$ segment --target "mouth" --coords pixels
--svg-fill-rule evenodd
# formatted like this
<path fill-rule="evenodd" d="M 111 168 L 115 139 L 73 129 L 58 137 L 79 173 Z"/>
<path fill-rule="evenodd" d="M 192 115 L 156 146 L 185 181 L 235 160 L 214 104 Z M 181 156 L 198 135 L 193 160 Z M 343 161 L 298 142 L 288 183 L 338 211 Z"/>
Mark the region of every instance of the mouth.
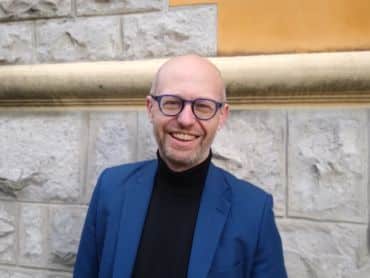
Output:
<path fill-rule="evenodd" d="M 192 141 L 198 138 L 199 136 L 191 134 L 178 132 L 174 132 L 170 133 L 171 136 L 172 137 L 177 140 L 181 141 L 186 142 Z"/>

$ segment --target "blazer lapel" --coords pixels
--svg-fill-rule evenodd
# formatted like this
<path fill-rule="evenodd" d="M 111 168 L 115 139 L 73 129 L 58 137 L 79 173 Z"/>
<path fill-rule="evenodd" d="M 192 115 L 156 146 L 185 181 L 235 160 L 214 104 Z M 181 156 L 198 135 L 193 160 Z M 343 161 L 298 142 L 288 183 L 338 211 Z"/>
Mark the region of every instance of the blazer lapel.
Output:
<path fill-rule="evenodd" d="M 220 170 L 218 170 L 211 162 L 202 196 L 196 225 L 194 233 L 193 242 L 188 271 L 188 278 L 206 278 L 211 266 L 212 260 L 215 252 L 225 223 L 229 212 L 230 206 L 231 191 L 229 187 L 225 182 Z"/>
<path fill-rule="evenodd" d="M 157 162 L 153 161 L 143 169 L 135 174 L 128 182 L 121 214 L 120 225 L 118 233 L 118 238 L 113 273 L 113 278 L 129 278 L 131 275 L 142 230 L 145 219 L 148 206 L 150 199 L 154 181 L 154 177 L 157 167 Z"/>

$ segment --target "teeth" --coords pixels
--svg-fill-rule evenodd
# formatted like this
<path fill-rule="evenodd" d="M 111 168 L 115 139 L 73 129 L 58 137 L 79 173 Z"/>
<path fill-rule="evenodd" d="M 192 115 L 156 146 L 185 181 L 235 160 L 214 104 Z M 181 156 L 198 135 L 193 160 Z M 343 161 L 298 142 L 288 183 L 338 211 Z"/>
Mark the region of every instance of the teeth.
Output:
<path fill-rule="evenodd" d="M 179 133 L 174 133 L 171 135 L 177 139 L 181 140 L 188 141 L 192 140 L 196 138 L 195 136 L 189 134 Z"/>

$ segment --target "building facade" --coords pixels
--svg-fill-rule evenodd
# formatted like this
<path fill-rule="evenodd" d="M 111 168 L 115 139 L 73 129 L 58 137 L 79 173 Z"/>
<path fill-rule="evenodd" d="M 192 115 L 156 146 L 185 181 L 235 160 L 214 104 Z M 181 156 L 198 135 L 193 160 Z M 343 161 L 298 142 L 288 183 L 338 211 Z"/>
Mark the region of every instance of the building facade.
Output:
<path fill-rule="evenodd" d="M 277 1 L 205 0 L 0 0 L 0 277 L 23 278 L 70 278 L 80 234 L 89 200 L 98 175 L 105 167 L 155 157 L 156 149 L 144 108 L 144 98 L 155 70 L 166 57 L 190 53 L 208 56 L 219 66 L 225 78 L 232 110 L 228 123 L 218 136 L 213 149 L 215 163 L 273 194 L 276 217 L 282 238 L 289 278 L 364 278 L 370 276 L 369 239 L 369 180 L 370 32 L 369 4 L 367 0 L 319 1 Z"/>

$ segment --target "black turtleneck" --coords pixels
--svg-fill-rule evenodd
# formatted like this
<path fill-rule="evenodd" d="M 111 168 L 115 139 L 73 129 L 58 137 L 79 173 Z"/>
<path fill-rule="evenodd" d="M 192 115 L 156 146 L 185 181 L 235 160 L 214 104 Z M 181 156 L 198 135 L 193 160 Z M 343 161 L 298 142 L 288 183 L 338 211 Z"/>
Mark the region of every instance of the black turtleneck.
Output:
<path fill-rule="evenodd" d="M 208 170 L 209 165 L 211 158 L 211 153 L 206 160 L 200 164 L 192 168 L 182 172 L 175 172 L 168 168 L 164 161 L 158 156 L 158 167 L 153 190 L 145 221 L 137 254 L 132 278 L 186 278 L 191 250 L 194 230 L 199 208 L 200 200 Z"/>

